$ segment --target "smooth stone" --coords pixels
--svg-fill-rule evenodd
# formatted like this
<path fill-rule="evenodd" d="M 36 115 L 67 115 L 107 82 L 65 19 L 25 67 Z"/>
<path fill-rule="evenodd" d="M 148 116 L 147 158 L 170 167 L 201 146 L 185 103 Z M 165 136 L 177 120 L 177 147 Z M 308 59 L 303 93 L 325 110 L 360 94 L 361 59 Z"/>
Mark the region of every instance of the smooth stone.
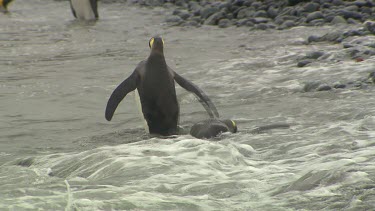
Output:
<path fill-rule="evenodd" d="M 265 23 L 267 23 L 271 20 L 268 18 L 256 17 L 258 18 L 251 18 L 251 21 L 256 24 Z"/>
<path fill-rule="evenodd" d="M 266 11 L 262 10 L 258 11 L 257 10 L 254 14 L 254 17 L 259 17 L 268 18 L 268 15 Z"/>
<path fill-rule="evenodd" d="M 331 3 L 336 6 L 339 6 L 344 5 L 344 4 L 343 0 L 333 0 Z"/>
<path fill-rule="evenodd" d="M 325 54 L 323 53 L 325 52 L 319 51 L 313 51 L 315 52 L 311 52 L 307 53 L 305 58 L 310 59 L 317 59 Z"/>
<path fill-rule="evenodd" d="M 218 12 L 211 15 L 211 16 L 207 18 L 204 22 L 205 25 L 217 25 L 220 19 L 223 19 L 225 17 L 223 12 Z"/>
<path fill-rule="evenodd" d="M 232 25 L 232 22 L 228 19 L 222 19 L 218 22 L 218 26 L 221 28 L 226 28 Z"/>
<path fill-rule="evenodd" d="M 352 11 L 344 10 L 340 10 L 339 9 L 338 14 L 342 16 L 346 19 L 352 18 L 353 19 L 362 19 L 362 15 L 360 13 Z"/>
<path fill-rule="evenodd" d="M 326 84 L 322 84 L 318 86 L 316 90 L 319 91 L 328 91 L 332 89 L 332 87 Z"/>
<path fill-rule="evenodd" d="M 336 82 L 335 84 L 334 82 L 333 88 L 338 89 L 342 89 L 346 88 L 346 85 L 342 83 L 338 82 Z"/>
<path fill-rule="evenodd" d="M 219 9 L 215 7 L 209 6 L 206 7 L 201 10 L 201 17 L 205 19 L 206 19 L 212 15 L 213 14 L 219 11 Z"/>
<path fill-rule="evenodd" d="M 375 34 L 375 21 L 367 21 L 363 24 L 367 31 L 368 30 L 370 33 Z"/>
<path fill-rule="evenodd" d="M 310 60 L 301 60 L 303 61 L 299 61 L 297 64 L 297 67 L 303 67 L 313 62 Z"/>
<path fill-rule="evenodd" d="M 329 22 L 332 24 L 347 24 L 347 21 L 341 16 L 336 16 Z"/>
<path fill-rule="evenodd" d="M 237 19 L 241 19 L 249 17 L 251 17 L 254 12 L 254 10 L 249 8 L 244 8 L 240 10 L 239 10 L 237 14 Z"/>
<path fill-rule="evenodd" d="M 306 12 L 310 13 L 318 10 L 320 6 L 320 5 L 316 3 L 310 2 L 311 3 L 306 3 L 308 4 L 304 5 L 303 10 Z"/>
<path fill-rule="evenodd" d="M 275 18 L 278 14 L 278 9 L 272 6 L 270 6 L 267 11 L 269 17 L 271 18 Z"/>
<path fill-rule="evenodd" d="M 255 28 L 261 30 L 265 30 L 269 28 L 269 26 L 268 25 L 264 23 L 260 23 L 260 24 L 255 25 Z"/>
<path fill-rule="evenodd" d="M 311 13 L 307 15 L 306 20 L 306 22 L 309 22 L 316 19 L 320 19 L 324 18 L 324 16 L 322 12 L 321 11 L 318 11 Z"/>
<path fill-rule="evenodd" d="M 281 27 L 285 29 L 286 28 L 290 28 L 296 26 L 295 21 L 289 20 L 284 21 L 281 25 Z"/>

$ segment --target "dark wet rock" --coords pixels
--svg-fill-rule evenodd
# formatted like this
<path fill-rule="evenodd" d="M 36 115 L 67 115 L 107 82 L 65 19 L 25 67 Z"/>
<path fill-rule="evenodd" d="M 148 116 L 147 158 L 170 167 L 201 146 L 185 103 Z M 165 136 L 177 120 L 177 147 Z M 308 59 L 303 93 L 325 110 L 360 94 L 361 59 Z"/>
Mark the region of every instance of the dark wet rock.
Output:
<path fill-rule="evenodd" d="M 346 7 L 345 6 L 344 10 L 349 11 L 354 11 L 354 12 L 358 11 L 359 7 L 358 9 L 358 6 L 354 5 L 351 5 Z"/>
<path fill-rule="evenodd" d="M 289 20 L 284 21 L 281 25 L 281 27 L 282 29 L 289 28 L 296 26 L 295 21 Z"/>
<path fill-rule="evenodd" d="M 263 23 L 259 23 L 261 24 L 257 24 L 256 23 L 255 28 L 261 30 L 265 30 L 271 28 L 270 25 Z"/>
<path fill-rule="evenodd" d="M 356 19 L 362 19 L 362 14 L 361 14 L 358 12 L 346 10 L 340 10 L 339 9 L 338 14 L 346 19 L 351 19 L 349 18 Z"/>
<path fill-rule="evenodd" d="M 238 18 L 236 19 L 241 19 L 245 18 L 250 17 L 253 15 L 254 11 L 253 9 L 249 8 L 243 8 L 239 10 L 236 17 Z"/>
<path fill-rule="evenodd" d="M 325 52 L 319 51 L 313 51 L 315 52 L 311 52 L 307 53 L 305 58 L 308 59 L 317 59 L 325 54 L 323 53 Z"/>
<path fill-rule="evenodd" d="M 310 21 L 308 25 L 311 26 L 320 26 L 324 25 L 325 21 L 322 19 L 318 19 Z"/>
<path fill-rule="evenodd" d="M 370 33 L 375 34 L 375 21 L 366 21 L 364 24 L 365 29 L 370 32 Z"/>
<path fill-rule="evenodd" d="M 366 6 L 370 7 L 375 6 L 375 3 L 374 5 L 373 1 L 359 0 L 355 0 L 357 1 L 352 2 L 352 4 L 358 7 L 362 7 Z"/>
<path fill-rule="evenodd" d="M 225 17 L 223 12 L 218 12 L 211 15 L 211 16 L 207 18 L 204 22 L 205 25 L 217 25 L 220 19 L 223 19 Z"/>
<path fill-rule="evenodd" d="M 306 22 L 309 22 L 316 19 L 323 19 L 324 17 L 323 13 L 321 11 L 318 11 L 308 14 L 306 18 Z"/>
<path fill-rule="evenodd" d="M 332 24 L 347 24 L 347 21 L 341 16 L 336 16 L 330 21 L 328 21 Z"/>
<path fill-rule="evenodd" d="M 303 67 L 313 62 L 310 60 L 301 60 L 303 61 L 299 61 L 297 64 L 297 67 Z"/>
<path fill-rule="evenodd" d="M 173 13 L 173 15 L 177 15 L 178 16 L 184 20 L 188 19 L 191 15 L 190 14 L 188 11 L 184 10 L 175 10 Z"/>
<path fill-rule="evenodd" d="M 228 19 L 222 19 L 218 22 L 218 26 L 221 28 L 226 28 L 232 25 L 233 25 L 231 21 Z"/>
<path fill-rule="evenodd" d="M 316 91 L 328 91 L 332 89 L 332 87 L 326 84 L 323 84 L 319 85 L 316 89 Z"/>
<path fill-rule="evenodd" d="M 354 47 L 354 45 L 350 43 L 344 43 L 343 46 L 343 48 L 350 48 Z"/>
<path fill-rule="evenodd" d="M 339 6 L 344 5 L 344 4 L 343 0 L 333 0 L 331 3 L 335 6 Z"/>
<path fill-rule="evenodd" d="M 259 17 L 268 18 L 268 15 L 266 11 L 262 10 L 258 11 L 257 10 L 254 14 L 254 17 Z"/>
<path fill-rule="evenodd" d="M 303 88 L 304 93 L 305 92 L 308 92 L 316 90 L 322 83 L 319 81 L 308 81 L 310 82 L 305 82 L 305 84 Z"/>
<path fill-rule="evenodd" d="M 245 18 L 245 19 L 238 20 L 236 23 L 236 25 L 240 27 L 243 26 L 253 27 L 255 24 L 250 20 Z"/>
<path fill-rule="evenodd" d="M 375 83 L 375 70 L 374 72 L 370 72 L 368 77 L 368 81 L 373 82 L 371 83 Z"/>
<path fill-rule="evenodd" d="M 267 23 L 271 20 L 268 18 L 256 17 L 258 18 L 251 18 L 250 20 L 254 23 L 256 24 Z"/>
<path fill-rule="evenodd" d="M 201 17 L 205 19 L 206 19 L 215 13 L 219 11 L 219 9 L 215 7 L 209 6 L 206 7 L 201 10 Z"/>
<path fill-rule="evenodd" d="M 288 0 L 288 4 L 289 6 L 293 6 L 303 2 L 310 2 L 307 0 Z"/>
<path fill-rule="evenodd" d="M 269 7 L 267 11 L 268 17 L 273 18 L 275 18 L 278 14 L 278 9 L 272 6 L 270 7 Z"/>
<path fill-rule="evenodd" d="M 316 11 L 319 9 L 320 5 L 316 3 L 312 2 L 309 3 L 308 2 L 305 6 L 304 4 L 303 10 L 306 12 L 310 12 L 308 13 Z"/>
<path fill-rule="evenodd" d="M 336 82 L 335 84 L 334 82 L 333 88 L 338 89 L 342 89 L 346 88 L 346 85 L 340 82 Z"/>

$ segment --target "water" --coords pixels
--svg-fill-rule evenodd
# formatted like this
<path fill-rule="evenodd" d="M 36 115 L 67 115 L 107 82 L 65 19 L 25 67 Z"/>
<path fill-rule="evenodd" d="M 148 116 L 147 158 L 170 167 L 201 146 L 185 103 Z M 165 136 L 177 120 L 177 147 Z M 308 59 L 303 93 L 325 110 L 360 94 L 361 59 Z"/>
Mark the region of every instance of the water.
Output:
<path fill-rule="evenodd" d="M 337 81 L 349 81 L 364 77 L 374 68 L 374 57 L 359 63 L 344 57 L 341 61 L 323 60 L 304 68 L 296 68 L 296 59 L 307 52 L 322 50 L 340 58 L 344 50 L 340 44 L 317 43 L 312 45 L 300 44 L 311 34 L 325 34 L 332 27 L 310 28 L 296 28 L 286 31 L 250 31 L 246 28 L 219 29 L 215 27 L 187 28 L 172 27 L 162 24 L 167 12 L 161 8 L 149 9 L 117 4 L 100 4 L 100 20 L 95 24 L 78 23 L 73 20 L 68 3 L 64 1 L 18 0 L 10 7 L 12 15 L 2 15 L 0 21 L 0 86 L 0 119 L 0 210 L 322 210 L 375 210 L 374 162 L 375 148 L 374 88 L 371 84 L 365 89 L 347 89 L 324 92 L 301 92 L 304 82 L 318 80 L 330 83 Z M 202 88 L 210 97 L 223 117 L 237 120 L 240 132 L 236 134 L 225 134 L 220 138 L 211 141 L 196 139 L 187 134 L 165 139 L 149 137 L 144 131 L 133 96 L 127 96 L 118 108 L 112 121 L 108 123 L 104 117 L 105 104 L 113 89 L 132 72 L 137 63 L 148 56 L 148 39 L 157 34 L 164 36 L 166 61 L 176 71 Z M 188 129 L 193 123 L 207 118 L 204 109 L 192 95 L 177 87 L 181 110 L 181 124 Z M 291 129 L 276 129 L 257 134 L 248 132 L 255 127 L 275 123 L 291 123 Z"/>

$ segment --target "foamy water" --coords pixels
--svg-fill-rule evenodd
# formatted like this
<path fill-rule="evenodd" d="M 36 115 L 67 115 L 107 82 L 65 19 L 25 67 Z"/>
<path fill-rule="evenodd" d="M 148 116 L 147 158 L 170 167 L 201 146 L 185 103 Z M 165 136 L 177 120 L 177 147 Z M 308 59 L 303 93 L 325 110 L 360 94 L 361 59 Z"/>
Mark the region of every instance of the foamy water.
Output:
<path fill-rule="evenodd" d="M 359 62 L 352 61 L 340 44 L 316 43 L 309 45 L 302 44 L 308 35 L 329 32 L 333 27 L 311 28 L 296 28 L 286 31 L 249 31 L 245 28 L 218 29 L 214 27 L 188 28 L 169 27 L 162 24 L 166 11 L 160 8 L 152 9 L 132 7 L 119 4 L 99 4 L 101 20 L 93 25 L 73 21 L 68 2 L 32 0 L 17 0 L 11 7 L 12 15 L 0 17 L 0 85 L 1 89 L 0 130 L 0 210 L 324 210 L 375 210 L 375 168 L 373 164 L 375 152 L 375 102 L 373 96 L 374 87 L 371 83 L 365 89 L 351 88 L 326 91 L 303 92 L 304 83 L 311 81 L 321 81 L 328 84 L 360 80 L 374 70 L 375 57 Z M 163 35 L 166 44 L 165 55 L 170 66 L 203 89 L 216 105 L 222 117 L 237 120 L 239 129 L 238 134 L 225 134 L 213 140 L 200 140 L 187 135 L 176 136 L 162 139 L 148 136 L 144 131 L 132 94 L 126 97 L 117 110 L 111 123 L 104 119 L 105 105 L 113 89 L 129 75 L 139 61 L 148 56 L 148 39 L 155 34 Z M 187 129 L 196 122 L 209 117 L 194 96 L 177 86 L 181 110 L 181 125 Z M 309 67 L 296 68 L 297 59 L 310 51 L 325 51 L 330 57 L 313 62 Z M 290 124 L 290 128 L 274 129 L 254 134 L 254 128 L 275 123 Z"/>

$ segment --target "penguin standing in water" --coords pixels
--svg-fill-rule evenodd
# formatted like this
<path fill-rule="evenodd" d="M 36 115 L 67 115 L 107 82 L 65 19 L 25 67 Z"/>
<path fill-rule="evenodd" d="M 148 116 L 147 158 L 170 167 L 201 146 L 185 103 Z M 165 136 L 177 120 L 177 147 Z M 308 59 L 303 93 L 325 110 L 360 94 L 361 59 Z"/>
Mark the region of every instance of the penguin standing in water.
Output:
<path fill-rule="evenodd" d="M 164 42 L 161 37 L 152 37 L 149 42 L 149 46 L 151 50 L 149 57 L 145 60 L 139 63 L 131 75 L 120 84 L 113 92 L 108 101 L 105 113 L 105 118 L 110 122 L 116 109 L 119 104 L 128 93 L 137 89 L 139 96 L 143 115 L 147 123 L 149 133 L 166 136 L 178 134 L 179 108 L 175 88 L 175 81 L 182 87 L 188 91 L 193 93 L 199 98 L 201 103 L 209 114 L 210 118 L 220 118 L 215 106 L 201 89 L 172 70 L 166 63 L 163 50 Z"/>
<path fill-rule="evenodd" d="M 91 21 L 96 20 L 99 18 L 97 6 L 97 0 L 70 0 L 70 4 L 72 12 L 75 18 L 82 20 Z"/>
<path fill-rule="evenodd" d="M 0 12 L 7 13 L 8 13 L 8 5 L 14 0 L 0 0 Z"/>

